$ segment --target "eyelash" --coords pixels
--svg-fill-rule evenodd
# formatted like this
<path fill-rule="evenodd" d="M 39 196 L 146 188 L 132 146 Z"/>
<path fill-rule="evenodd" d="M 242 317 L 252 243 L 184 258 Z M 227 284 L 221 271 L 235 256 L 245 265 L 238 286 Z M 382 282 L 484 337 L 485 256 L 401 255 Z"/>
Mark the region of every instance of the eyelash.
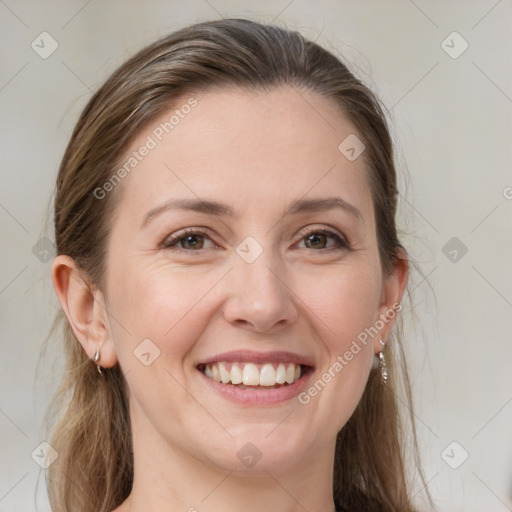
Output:
<path fill-rule="evenodd" d="M 318 252 L 322 251 L 343 250 L 351 250 L 350 244 L 344 239 L 334 232 L 324 228 L 313 228 L 302 234 L 300 241 L 301 241 L 314 234 L 321 234 L 334 239 L 337 245 L 337 246 L 325 248 L 319 250 L 311 249 L 310 250 Z M 188 228 L 180 232 L 169 236 L 161 243 L 160 248 L 165 249 L 169 249 L 173 247 L 182 240 L 190 236 L 198 236 L 210 238 L 208 235 L 208 230 L 200 228 Z M 176 250 L 189 253 L 201 252 L 202 250 L 185 249 L 180 247 Z"/>

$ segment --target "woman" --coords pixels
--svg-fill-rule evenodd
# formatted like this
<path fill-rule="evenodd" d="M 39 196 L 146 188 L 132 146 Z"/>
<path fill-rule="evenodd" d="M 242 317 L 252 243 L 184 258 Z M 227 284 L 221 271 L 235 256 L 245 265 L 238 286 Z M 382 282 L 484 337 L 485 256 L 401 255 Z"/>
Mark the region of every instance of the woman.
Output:
<path fill-rule="evenodd" d="M 62 161 L 56 185 L 55 230 L 58 253 L 52 265 L 53 284 L 63 309 L 55 323 L 63 326 L 68 370 L 54 402 L 55 412 L 63 410 L 50 442 L 59 455 L 48 471 L 49 495 L 54 511 L 155 511 L 200 510 L 414 511 L 404 460 L 406 448 L 395 393 L 398 376 L 395 354 L 402 354 L 397 319 L 408 276 L 408 258 L 396 235 L 395 217 L 397 192 L 391 140 L 383 113 L 374 95 L 333 55 L 294 32 L 239 18 L 191 25 L 152 44 L 123 64 L 95 94 L 81 114 Z M 407 374 L 404 367 L 405 392 L 411 408 Z"/>

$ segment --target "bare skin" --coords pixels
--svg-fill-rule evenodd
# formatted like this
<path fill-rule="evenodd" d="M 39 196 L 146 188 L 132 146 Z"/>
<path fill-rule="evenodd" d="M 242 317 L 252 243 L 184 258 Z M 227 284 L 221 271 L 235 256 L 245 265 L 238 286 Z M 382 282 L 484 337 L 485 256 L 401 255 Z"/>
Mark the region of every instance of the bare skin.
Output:
<path fill-rule="evenodd" d="M 115 213 L 109 241 L 104 289 L 94 288 L 93 299 L 76 277 L 76 264 L 68 256 L 56 256 L 52 269 L 54 287 L 76 335 L 90 359 L 101 347 L 101 365 L 106 368 L 119 364 L 128 382 L 135 466 L 133 492 L 114 512 L 185 511 L 215 512 L 277 510 L 283 512 L 334 510 L 332 491 L 332 467 L 336 435 L 351 416 L 365 388 L 373 357 L 382 349 L 378 339 L 387 340 L 395 318 L 391 318 L 337 373 L 332 366 L 365 328 L 369 328 L 400 302 L 407 280 L 407 263 L 397 263 L 393 274 L 384 277 L 379 259 L 374 213 L 363 155 L 351 162 L 337 149 L 341 141 L 357 131 L 325 98 L 285 87 L 265 94 L 235 89 L 194 94 L 198 105 L 123 179 L 121 201 Z M 287 351 L 307 358 L 313 364 L 305 390 L 331 369 L 330 382 L 306 404 L 294 397 L 278 403 L 258 404 L 234 403 L 211 386 L 197 365 L 214 355 L 235 350 L 260 352 Z M 180 209 L 166 209 L 143 224 L 146 213 L 170 199 L 212 200 L 230 205 L 233 217 Z M 284 213 L 295 200 L 339 197 L 354 207 Z M 133 353 L 146 338 L 161 352 L 147 367 Z M 159 123 L 170 118 L 168 112 L 137 136 L 127 154 L 141 147 Z M 244 446 L 255 446 L 261 458 L 250 468 L 239 455 Z M 184 228 L 201 228 L 207 233 L 189 234 L 165 248 L 160 245 L 170 234 L 181 234 Z M 250 264 L 236 250 L 239 246 L 255 253 L 259 245 L 261 252 Z M 239 245 L 251 236 L 258 245 Z"/>

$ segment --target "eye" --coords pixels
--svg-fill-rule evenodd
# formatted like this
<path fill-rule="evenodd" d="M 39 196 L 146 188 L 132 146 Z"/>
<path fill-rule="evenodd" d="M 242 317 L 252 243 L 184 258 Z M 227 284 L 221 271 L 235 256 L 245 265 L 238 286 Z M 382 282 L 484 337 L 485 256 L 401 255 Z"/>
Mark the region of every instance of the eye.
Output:
<path fill-rule="evenodd" d="M 204 249 L 205 239 L 210 239 L 207 235 L 207 230 L 195 228 L 190 228 L 168 236 L 161 244 L 161 248 L 167 249 L 179 245 L 178 249 L 189 251 L 194 251 Z"/>
<path fill-rule="evenodd" d="M 188 252 L 198 252 L 203 249 L 207 249 L 210 247 L 205 247 L 205 240 L 211 240 L 206 229 L 194 228 L 189 228 L 168 236 L 160 245 L 161 248 L 166 249 L 174 248 L 177 250 L 182 250 Z M 346 250 L 351 248 L 348 242 L 335 232 L 324 228 L 315 228 L 309 230 L 302 234 L 301 242 L 305 240 L 305 248 L 309 249 L 338 250 Z M 329 238 L 335 242 L 328 245 Z"/>
<path fill-rule="evenodd" d="M 301 242 L 305 241 L 306 248 L 318 249 L 337 250 L 350 249 L 349 243 L 336 233 L 326 229 L 311 229 L 305 233 L 303 235 Z M 328 239 L 334 239 L 334 244 L 328 247 L 327 244 Z"/>

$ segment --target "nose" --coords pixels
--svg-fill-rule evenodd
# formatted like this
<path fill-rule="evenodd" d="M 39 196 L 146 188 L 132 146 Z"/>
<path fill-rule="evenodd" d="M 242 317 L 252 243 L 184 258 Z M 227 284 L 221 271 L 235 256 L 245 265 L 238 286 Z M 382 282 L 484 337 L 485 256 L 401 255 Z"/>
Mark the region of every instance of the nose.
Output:
<path fill-rule="evenodd" d="M 277 258 L 272 255 L 270 249 L 262 253 L 254 262 L 248 263 L 236 255 L 236 260 L 234 268 L 229 274 L 227 281 L 228 295 L 224 307 L 224 318 L 234 325 L 258 332 L 272 332 L 292 324 L 296 319 L 298 315 L 295 296 L 291 287 L 291 283 L 286 283 L 286 274 Z"/>

